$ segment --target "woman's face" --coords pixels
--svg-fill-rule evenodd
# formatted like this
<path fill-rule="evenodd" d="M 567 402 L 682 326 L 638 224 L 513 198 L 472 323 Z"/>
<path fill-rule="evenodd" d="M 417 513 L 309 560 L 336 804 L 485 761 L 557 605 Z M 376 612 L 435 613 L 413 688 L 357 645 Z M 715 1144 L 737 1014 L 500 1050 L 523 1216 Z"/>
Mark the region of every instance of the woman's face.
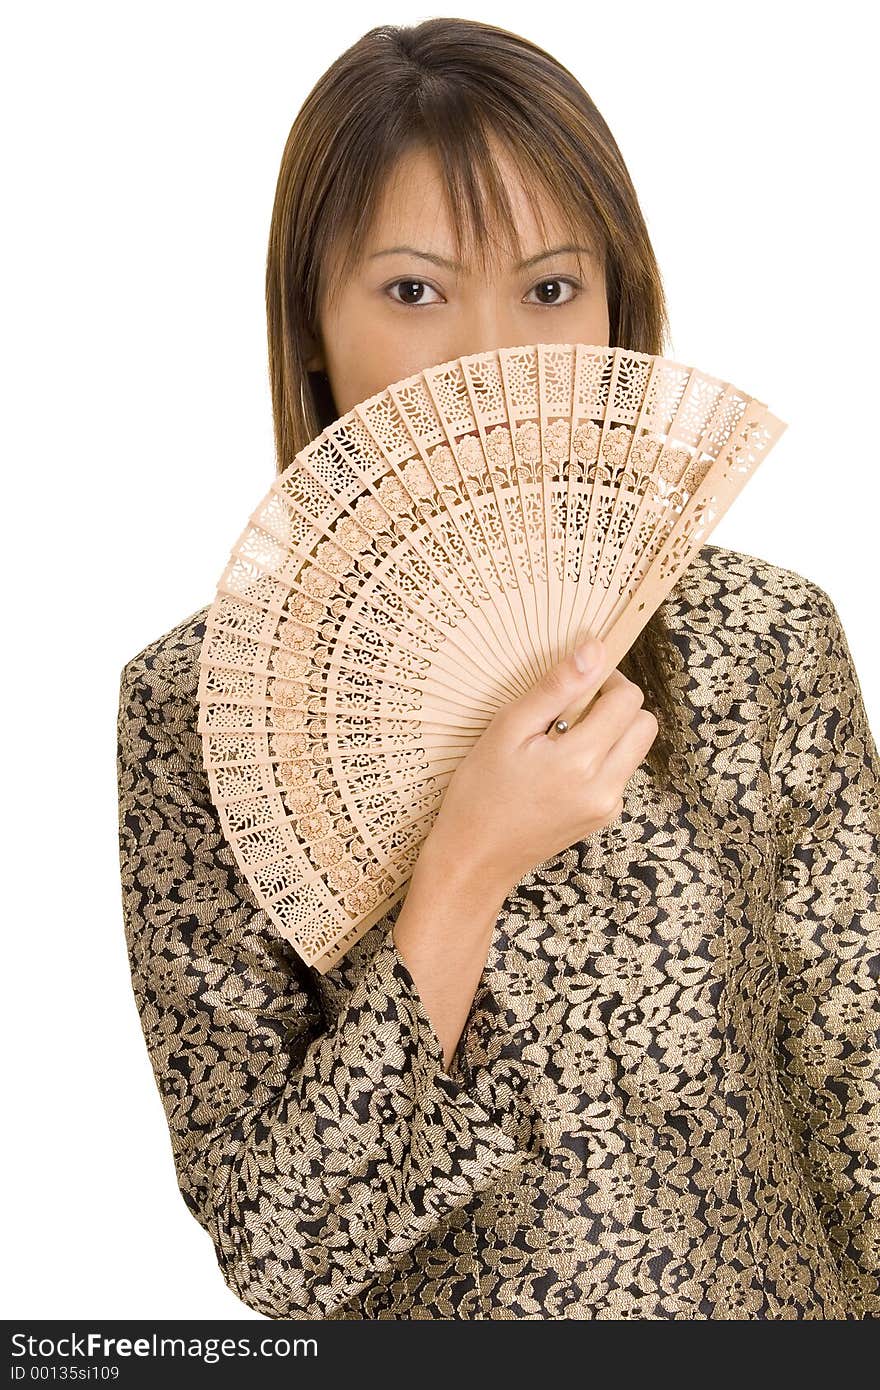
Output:
<path fill-rule="evenodd" d="M 520 268 L 494 237 L 488 272 L 480 272 L 475 265 L 440 265 L 434 257 L 454 262 L 454 243 L 437 165 L 421 150 L 403 157 L 386 189 L 360 265 L 346 264 L 343 253 L 333 272 L 335 300 L 323 295 L 318 324 L 320 340 L 307 364 L 310 370 L 326 370 L 338 415 L 387 386 L 433 365 L 463 355 L 538 342 L 609 344 L 609 320 L 603 269 L 586 236 L 579 236 L 580 256 L 573 250 L 545 253 L 571 240 L 551 208 L 540 205 L 547 229 L 546 242 L 529 208 L 514 168 L 498 153 L 522 245 L 522 258 L 533 262 Z"/>

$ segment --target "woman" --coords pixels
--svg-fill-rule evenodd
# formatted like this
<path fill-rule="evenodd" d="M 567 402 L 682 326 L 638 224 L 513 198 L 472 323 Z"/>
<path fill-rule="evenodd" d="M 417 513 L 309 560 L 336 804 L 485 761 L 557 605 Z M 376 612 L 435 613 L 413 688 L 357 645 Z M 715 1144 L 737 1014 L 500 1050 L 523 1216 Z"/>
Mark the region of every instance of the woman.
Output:
<path fill-rule="evenodd" d="M 581 724 L 556 741 L 543 733 L 587 679 L 570 655 L 495 719 L 453 777 L 402 904 L 379 922 L 325 976 L 306 966 L 260 910 L 223 837 L 203 767 L 195 698 L 206 607 L 135 655 L 122 670 L 119 715 L 120 843 L 125 920 L 135 997 L 169 1127 L 180 1192 L 212 1240 L 226 1283 L 249 1307 L 273 1318 L 860 1318 L 880 1316 L 880 1098 L 877 1061 L 878 759 L 848 645 L 832 600 L 814 582 L 762 560 L 708 544 L 671 591 Z M 588 96 L 563 66 L 522 38 L 474 21 L 434 19 L 412 28 L 374 28 L 337 61 L 309 94 L 286 143 L 273 215 L 267 273 L 269 344 L 279 472 L 328 422 L 393 381 L 462 354 L 534 341 L 584 341 L 662 353 L 666 321 L 661 283 L 635 193 L 614 140 Z"/>

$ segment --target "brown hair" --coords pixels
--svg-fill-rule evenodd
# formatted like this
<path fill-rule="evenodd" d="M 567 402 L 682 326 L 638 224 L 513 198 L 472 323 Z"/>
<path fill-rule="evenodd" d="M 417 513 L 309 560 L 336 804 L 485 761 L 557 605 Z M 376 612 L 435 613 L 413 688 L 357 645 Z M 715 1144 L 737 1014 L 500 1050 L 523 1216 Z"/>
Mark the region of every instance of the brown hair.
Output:
<path fill-rule="evenodd" d="M 544 191 L 569 227 L 573 243 L 586 227 L 604 265 L 611 345 L 661 355 L 667 351 L 668 318 L 661 278 L 634 188 L 614 138 L 586 91 L 563 65 L 524 37 L 482 22 L 458 18 L 431 18 L 413 26 L 380 25 L 367 32 L 335 61 L 308 94 L 292 126 L 283 153 L 272 214 L 266 270 L 268 349 L 278 473 L 338 415 L 326 375 L 306 369 L 317 328 L 322 291 L 332 298 L 328 259 L 341 244 L 349 262 L 359 260 L 385 182 L 401 155 L 415 146 L 432 150 L 440 162 L 459 254 L 464 250 L 466 228 L 477 255 L 485 255 L 491 227 L 499 224 L 517 249 L 518 235 L 488 137 L 492 136 L 513 153 L 525 187 Z M 673 654 L 661 603 L 618 666 L 644 690 L 644 705 L 656 715 L 660 729 L 645 760 L 662 783 L 670 777 L 670 755 L 676 745 L 677 705 L 669 685 L 669 659 Z M 487 220 L 481 179 L 485 179 L 491 216 Z M 533 209 L 539 226 L 544 224 L 538 202 Z"/>

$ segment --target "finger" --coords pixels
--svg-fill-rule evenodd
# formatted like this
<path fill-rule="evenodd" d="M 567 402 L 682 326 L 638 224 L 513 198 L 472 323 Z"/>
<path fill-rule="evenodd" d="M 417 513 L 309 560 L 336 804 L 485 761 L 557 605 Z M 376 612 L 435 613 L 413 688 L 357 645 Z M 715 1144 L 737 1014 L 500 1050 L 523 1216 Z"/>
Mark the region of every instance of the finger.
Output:
<path fill-rule="evenodd" d="M 548 669 L 526 694 L 511 703 L 501 711 L 499 716 L 507 730 L 518 743 L 531 737 L 545 734 L 548 727 L 572 701 L 591 689 L 597 688 L 603 677 L 605 653 L 604 644 L 594 640 L 595 645 L 589 644 L 584 660 L 584 670 L 578 669 L 574 652 Z"/>
<path fill-rule="evenodd" d="M 566 756 L 578 761 L 583 766 L 589 766 L 597 770 L 612 747 L 622 736 L 643 704 L 644 694 L 640 687 L 628 679 L 616 667 L 603 684 L 585 716 L 570 728 L 558 741 L 564 743 Z"/>
<path fill-rule="evenodd" d="M 645 758 L 658 732 L 658 721 L 650 710 L 639 709 L 619 738 L 611 745 L 593 777 L 597 787 L 619 788 L 627 784 L 635 770 Z"/>
<path fill-rule="evenodd" d="M 569 722 L 569 731 L 581 724 L 586 717 L 591 713 L 600 695 L 607 690 L 624 683 L 626 679 L 618 668 L 614 668 L 599 687 L 589 697 L 574 720 Z M 545 732 L 549 736 L 553 734 L 554 720 Z M 564 731 L 560 731 L 554 740 L 558 739 Z M 564 711 L 562 717 L 566 717 Z"/>

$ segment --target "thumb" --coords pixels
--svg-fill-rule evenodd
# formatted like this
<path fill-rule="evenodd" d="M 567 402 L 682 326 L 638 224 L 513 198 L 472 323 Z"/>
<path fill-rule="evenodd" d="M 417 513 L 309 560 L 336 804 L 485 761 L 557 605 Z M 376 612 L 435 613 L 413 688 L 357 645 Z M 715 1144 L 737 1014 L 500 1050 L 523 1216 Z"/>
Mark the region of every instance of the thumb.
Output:
<path fill-rule="evenodd" d="M 549 668 L 526 694 L 511 703 L 505 712 L 505 726 L 519 742 L 544 732 L 571 701 L 584 691 L 601 671 L 605 655 L 604 643 L 600 639 L 590 638 L 574 651 Z"/>

